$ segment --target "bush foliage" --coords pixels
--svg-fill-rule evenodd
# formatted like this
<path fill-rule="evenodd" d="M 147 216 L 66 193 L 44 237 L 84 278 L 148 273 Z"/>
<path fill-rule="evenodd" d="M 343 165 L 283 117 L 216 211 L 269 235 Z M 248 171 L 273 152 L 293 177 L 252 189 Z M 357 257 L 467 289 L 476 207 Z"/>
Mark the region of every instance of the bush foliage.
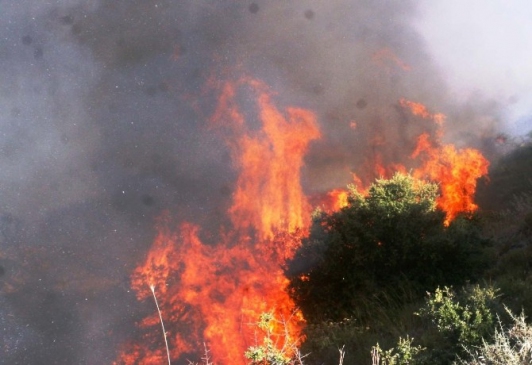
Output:
<path fill-rule="evenodd" d="M 513 320 L 513 324 L 510 328 L 505 330 L 502 324 L 496 329 L 492 340 L 483 340 L 482 346 L 467 349 L 469 360 L 458 359 L 458 364 L 463 365 L 483 365 L 487 364 L 492 365 L 524 365 L 532 363 L 532 327 L 526 323 L 524 315 L 516 316 L 509 312 Z"/>
<path fill-rule="evenodd" d="M 397 174 L 388 180 L 381 179 L 372 184 L 367 195 L 361 194 L 351 186 L 348 206 L 334 213 L 315 212 L 310 233 L 287 268 L 287 273 L 291 280 L 291 293 L 310 322 L 325 320 L 340 320 L 354 316 L 363 320 L 369 316 L 374 303 L 392 303 L 418 299 L 428 290 L 432 290 L 438 285 L 455 285 L 477 277 L 487 264 L 484 247 L 490 243 L 481 237 L 477 219 L 470 217 L 459 217 L 446 228 L 444 224 L 445 214 L 436 208 L 437 185 L 418 180 L 409 175 Z"/>

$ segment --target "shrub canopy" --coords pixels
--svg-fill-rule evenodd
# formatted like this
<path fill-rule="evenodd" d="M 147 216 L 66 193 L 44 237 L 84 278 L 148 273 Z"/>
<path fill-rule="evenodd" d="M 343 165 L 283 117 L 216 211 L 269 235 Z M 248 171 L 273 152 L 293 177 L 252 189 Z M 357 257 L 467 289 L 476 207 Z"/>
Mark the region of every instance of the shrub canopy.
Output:
<path fill-rule="evenodd" d="M 291 279 L 291 293 L 308 320 L 338 320 L 371 311 L 371 303 L 375 301 L 404 302 L 406 298 L 419 299 L 428 290 L 432 290 L 438 285 L 454 285 L 475 277 L 485 264 L 482 247 L 489 243 L 481 237 L 478 225 L 473 217 L 460 216 L 448 226 L 444 226 L 445 214 L 436 207 L 438 185 L 418 180 L 409 175 L 397 174 L 390 179 L 379 179 L 371 186 L 367 195 L 361 194 L 351 185 L 348 205 L 339 211 L 328 214 L 318 210 L 313 215 L 313 222 L 310 233 L 286 269 L 287 274 Z"/>

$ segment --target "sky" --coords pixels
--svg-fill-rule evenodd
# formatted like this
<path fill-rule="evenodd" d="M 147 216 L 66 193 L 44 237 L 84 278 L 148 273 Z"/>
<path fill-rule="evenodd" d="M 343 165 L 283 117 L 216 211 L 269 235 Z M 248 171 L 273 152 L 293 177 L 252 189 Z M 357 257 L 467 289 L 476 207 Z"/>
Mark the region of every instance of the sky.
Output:
<path fill-rule="evenodd" d="M 311 143 L 302 173 L 302 187 L 310 197 L 349 184 L 354 173 L 367 182 L 375 178 L 375 163 L 413 165 L 410 155 L 423 131 L 437 135 L 436 126 L 409 113 L 399 102 L 402 98 L 425 104 L 430 112 L 447 114 L 443 143 L 478 148 L 489 158 L 497 156 L 496 136 L 501 133 L 524 134 L 532 129 L 531 56 L 531 6 L 526 1 L 332 0 L 271 1 L 215 0 L 0 0 L 0 343 L 4 352 L 0 364 L 111 364 L 122 344 L 140 338 L 135 323 L 153 311 L 152 303 L 139 302 L 130 288 L 130 275 L 152 245 L 157 217 L 168 210 L 176 226 L 186 220 L 201 226 L 205 237 L 215 237 L 221 229 L 232 229 L 227 215 L 239 170 L 231 149 L 235 136 L 212 122 L 224 83 L 253 78 L 267 85 L 272 100 L 282 113 L 290 106 L 307 109 L 315 114 L 323 137 Z M 250 131 L 258 131 L 261 121 L 257 116 L 256 93 L 245 84 L 235 95 Z"/>
<path fill-rule="evenodd" d="M 450 87 L 458 94 L 466 98 L 473 93 L 481 93 L 491 98 L 501 100 L 504 110 L 507 131 L 514 135 L 523 135 L 532 130 L 532 24 L 532 3 L 525 0 L 513 0 L 509 1 L 497 0 L 460 0 L 432 1 L 420 1 L 419 14 L 416 26 L 427 45 L 428 50 L 440 68 L 445 74 Z"/>

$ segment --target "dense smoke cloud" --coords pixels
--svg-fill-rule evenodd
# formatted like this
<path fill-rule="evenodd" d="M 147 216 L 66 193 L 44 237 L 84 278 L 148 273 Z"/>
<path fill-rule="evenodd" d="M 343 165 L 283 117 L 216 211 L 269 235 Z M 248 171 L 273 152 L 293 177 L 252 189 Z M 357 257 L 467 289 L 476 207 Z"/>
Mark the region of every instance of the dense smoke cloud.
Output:
<path fill-rule="evenodd" d="M 128 276 L 152 243 L 154 219 L 165 209 L 177 220 L 191 220 L 214 231 L 225 219 L 236 175 L 223 134 L 208 121 L 216 106 L 216 82 L 245 75 L 263 80 L 270 88 L 280 108 L 290 105 L 311 109 L 318 115 L 323 138 L 312 146 L 307 159 L 304 186 L 310 195 L 347 184 L 353 171 L 369 179 L 375 150 L 382 154 L 383 162 L 405 162 L 414 145 L 417 134 L 430 127 L 416 120 L 397 105 L 400 98 L 423 102 L 433 111 L 448 114 L 446 138 L 460 145 L 483 146 L 485 138 L 496 129 L 497 104 L 483 100 L 454 100 L 411 24 L 417 15 L 415 1 L 394 2 L 367 0 L 304 1 L 295 2 L 95 0 L 85 1 L 58 1 L 8 0 L 0 3 L 1 38 L 0 43 L 0 180 L 0 325 L 4 355 L 0 361 L 6 364 L 101 364 L 113 362 L 119 344 L 130 339 L 136 321 L 151 309 L 151 303 L 138 303 L 130 291 Z M 253 104 L 251 95 L 242 94 L 241 102 Z"/>

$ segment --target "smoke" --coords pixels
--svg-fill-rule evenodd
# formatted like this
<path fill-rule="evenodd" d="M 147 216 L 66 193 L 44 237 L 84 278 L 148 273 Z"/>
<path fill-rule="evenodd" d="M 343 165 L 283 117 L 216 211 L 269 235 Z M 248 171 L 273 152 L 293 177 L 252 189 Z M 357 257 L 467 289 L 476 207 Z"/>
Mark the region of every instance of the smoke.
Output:
<path fill-rule="evenodd" d="M 311 109 L 317 114 L 323 137 L 310 148 L 303 185 L 309 195 L 349 184 L 353 172 L 367 179 L 373 178 L 372 164 L 378 154 L 384 163 L 406 162 L 419 132 L 432 128 L 408 114 L 397 104 L 400 97 L 423 103 L 433 111 L 448 115 L 446 139 L 460 145 L 484 146 L 488 137 L 497 130 L 499 105 L 480 96 L 466 100 L 455 100 L 411 24 L 418 17 L 414 1 L 353 0 L 281 2 L 216 1 L 72 0 L 37 2 L 31 0 L 1 1 L 0 16 L 4 36 L 0 39 L 0 179 L 0 321 L 4 348 L 3 364 L 101 364 L 113 362 L 120 343 L 130 340 L 136 321 L 152 309 L 150 303 L 139 303 L 129 289 L 129 275 L 152 243 L 154 218 L 167 209 L 176 220 L 190 220 L 213 232 L 226 221 L 225 212 L 230 202 L 236 174 L 224 136 L 209 120 L 216 107 L 216 82 L 248 75 L 268 83 L 280 109 L 290 105 Z M 253 105 L 253 96 L 243 91 L 238 97 L 243 104 Z M 250 124 L 254 122 L 250 106 Z"/>
<path fill-rule="evenodd" d="M 466 96 L 478 90 L 492 98 L 503 101 L 504 107 L 505 130 L 515 136 L 522 136 L 532 129 L 530 114 L 532 74 L 528 72 L 527 61 L 530 57 L 530 40 L 527 36 L 532 30 L 527 20 L 532 16 L 532 8 L 527 1 L 516 1 L 510 9 L 505 2 L 496 0 L 487 2 L 474 0 L 465 4 L 460 1 L 453 0 L 435 4 L 430 2 L 420 2 L 419 12 L 424 15 L 417 22 L 417 27 L 428 44 L 431 53 L 437 57 L 436 61 L 445 71 L 446 78 L 455 94 Z M 470 16 L 474 11 L 475 17 Z"/>

